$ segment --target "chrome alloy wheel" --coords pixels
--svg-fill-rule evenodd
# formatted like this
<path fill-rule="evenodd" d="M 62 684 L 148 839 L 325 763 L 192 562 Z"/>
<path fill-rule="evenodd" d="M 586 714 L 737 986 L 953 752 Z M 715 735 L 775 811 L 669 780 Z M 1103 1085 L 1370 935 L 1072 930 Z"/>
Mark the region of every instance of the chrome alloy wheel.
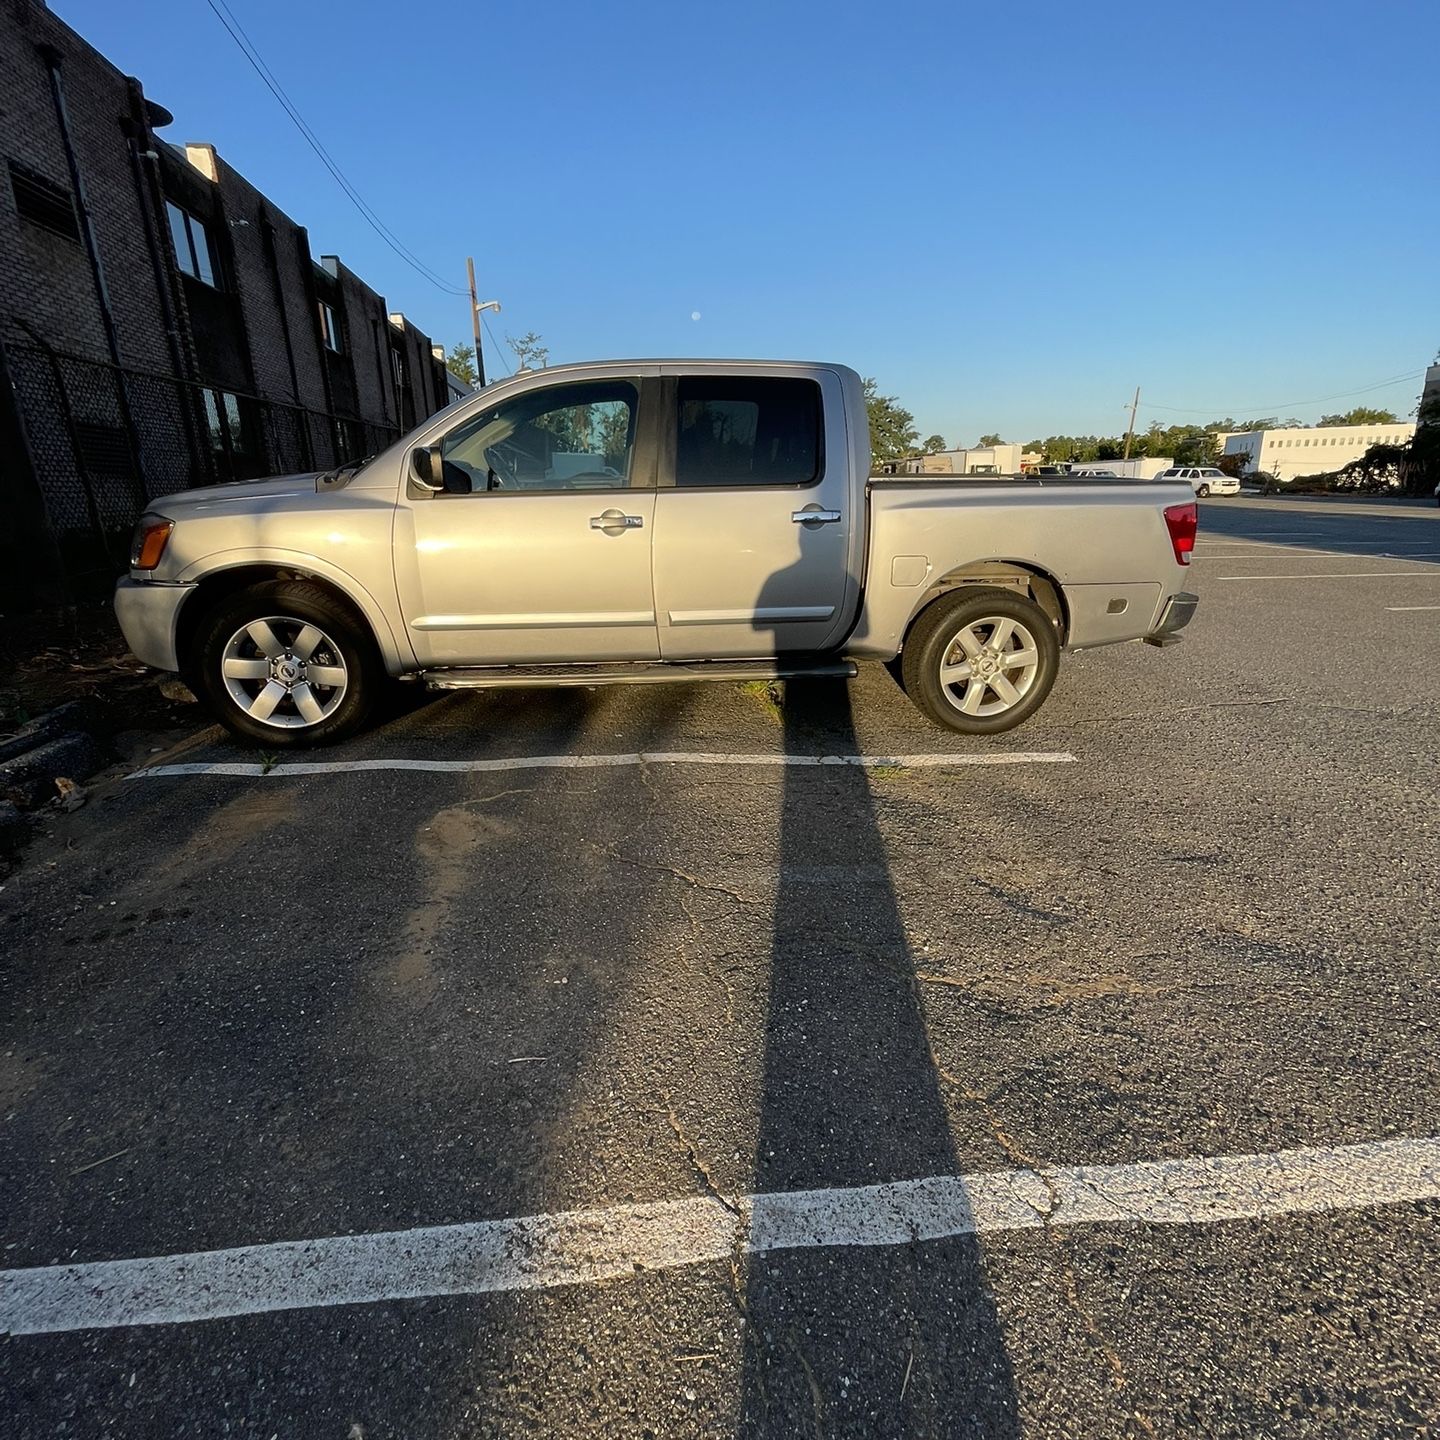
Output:
<path fill-rule="evenodd" d="M 271 616 L 249 622 L 230 638 L 223 650 L 220 664 L 222 681 L 232 700 L 253 720 L 277 728 L 302 728 L 319 724 L 334 712 L 346 695 L 348 676 L 342 653 L 334 641 L 313 623 L 286 616 Z"/>
<path fill-rule="evenodd" d="M 1019 704 L 1034 685 L 1041 663 L 1035 637 L 1023 623 L 1008 617 L 993 616 L 976 620 L 959 631 L 945 648 L 939 671 L 942 692 L 953 707 L 969 716 L 984 718 L 1000 715 Z"/>

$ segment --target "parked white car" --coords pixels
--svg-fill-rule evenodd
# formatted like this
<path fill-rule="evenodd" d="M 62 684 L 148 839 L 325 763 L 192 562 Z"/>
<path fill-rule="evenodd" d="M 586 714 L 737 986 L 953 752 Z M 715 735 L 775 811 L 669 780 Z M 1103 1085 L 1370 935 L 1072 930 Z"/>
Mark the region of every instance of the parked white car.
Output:
<path fill-rule="evenodd" d="M 1157 477 L 1158 481 L 1180 480 L 1190 484 L 1196 495 L 1201 498 L 1211 495 L 1235 495 L 1240 493 L 1240 480 L 1236 477 L 1227 475 L 1216 467 L 1171 467 Z"/>

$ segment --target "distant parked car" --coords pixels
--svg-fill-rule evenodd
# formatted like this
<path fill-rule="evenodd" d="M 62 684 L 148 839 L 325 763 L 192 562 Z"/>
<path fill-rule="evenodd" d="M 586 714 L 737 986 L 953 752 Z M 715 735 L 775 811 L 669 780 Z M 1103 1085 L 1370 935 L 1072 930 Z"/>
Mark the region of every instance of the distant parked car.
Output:
<path fill-rule="evenodd" d="M 1228 475 L 1214 467 L 1171 467 L 1156 478 L 1160 481 L 1182 480 L 1190 484 L 1196 495 L 1203 498 L 1212 494 L 1221 495 L 1235 495 L 1240 493 L 1241 486 L 1238 477 Z"/>
<path fill-rule="evenodd" d="M 1070 476 L 1080 478 L 1119 478 L 1117 472 L 1112 469 L 1089 467 L 1071 468 Z"/>

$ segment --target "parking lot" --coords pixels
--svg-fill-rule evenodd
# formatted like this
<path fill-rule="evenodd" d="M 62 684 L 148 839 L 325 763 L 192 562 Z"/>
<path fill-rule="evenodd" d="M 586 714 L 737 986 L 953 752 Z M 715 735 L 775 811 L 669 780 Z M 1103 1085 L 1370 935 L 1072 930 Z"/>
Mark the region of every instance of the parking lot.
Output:
<path fill-rule="evenodd" d="M 877 666 L 852 685 L 654 687 L 461 694 L 403 705 L 387 725 L 333 750 L 274 761 L 203 730 L 144 742 L 38 843 L 0 896 L 5 999 L 0 1054 L 7 1436 L 815 1436 L 1425 1435 L 1440 1425 L 1440 1089 L 1436 1067 L 1440 722 L 1440 510 L 1246 498 L 1204 501 L 1193 580 L 1203 604 L 1181 647 L 1134 645 L 1071 656 L 1038 719 L 989 743 L 933 730 Z"/>

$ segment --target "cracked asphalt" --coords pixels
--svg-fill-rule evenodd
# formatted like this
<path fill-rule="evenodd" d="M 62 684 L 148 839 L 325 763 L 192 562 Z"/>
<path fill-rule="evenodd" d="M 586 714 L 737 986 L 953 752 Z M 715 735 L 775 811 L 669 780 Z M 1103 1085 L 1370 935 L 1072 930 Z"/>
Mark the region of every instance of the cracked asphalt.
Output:
<path fill-rule="evenodd" d="M 1076 764 L 928 770 L 676 766 L 454 774 L 385 771 L 292 778 L 123 779 L 141 761 L 246 757 L 213 731 L 131 738 L 131 760 L 97 783 L 84 810 L 57 817 L 0 894 L 0 1169 L 6 1268 L 181 1252 L 711 1194 L 719 1197 L 1038 1165 L 1143 1161 L 1440 1134 L 1436 1004 L 1440 614 L 1440 594 L 1440 511 L 1246 498 L 1205 502 L 1193 581 L 1203 606 L 1179 648 L 1128 646 L 1069 657 L 1041 715 L 989 747 L 1072 751 Z M 1440 1203 L 1421 1202 L 1203 1226 L 1062 1225 L 887 1248 L 829 1247 L 751 1255 L 570 1288 L 370 1304 L 0 1340 L 7 1436 L 242 1436 L 393 1440 L 459 1436 L 1422 1436 L 1440 1432 Z M 878 666 L 852 686 L 622 688 L 419 698 L 327 757 L 475 757 L 652 750 L 891 754 L 988 748 L 929 728 Z"/>

